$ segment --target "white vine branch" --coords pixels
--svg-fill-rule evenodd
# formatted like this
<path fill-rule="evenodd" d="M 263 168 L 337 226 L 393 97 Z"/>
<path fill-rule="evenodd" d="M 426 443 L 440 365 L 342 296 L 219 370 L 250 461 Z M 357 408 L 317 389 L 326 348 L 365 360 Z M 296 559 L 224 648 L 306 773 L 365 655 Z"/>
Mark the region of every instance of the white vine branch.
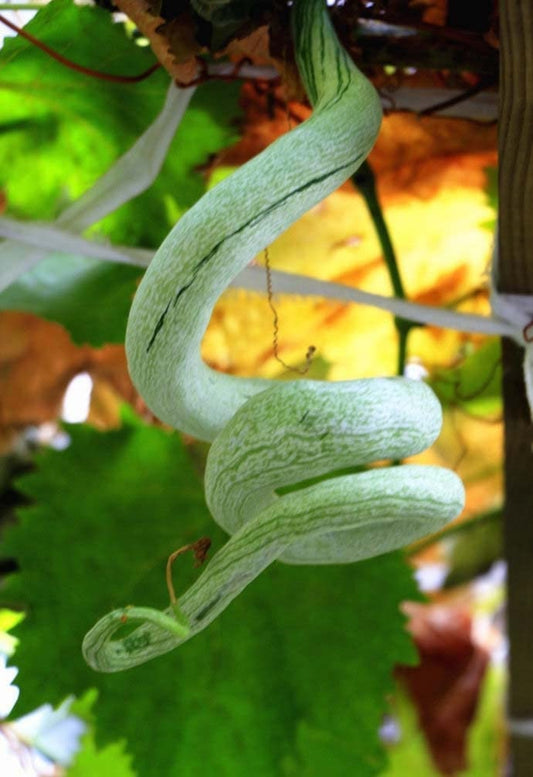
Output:
<path fill-rule="evenodd" d="M 55 223 L 51 224 L 45 222 L 33 221 L 29 222 L 3 216 L 0 219 L 0 236 L 25 245 L 27 252 L 34 248 L 40 248 L 43 255 L 49 252 L 72 253 L 99 260 L 109 261 L 142 267 L 148 266 L 155 252 L 154 250 L 113 245 L 108 242 L 89 239 L 62 228 Z"/>
<path fill-rule="evenodd" d="M 272 271 L 271 275 L 277 291 L 290 294 L 306 296 L 317 296 L 339 301 L 356 303 L 385 310 L 399 317 L 420 323 L 460 331 L 516 338 L 516 328 L 496 316 L 483 316 L 460 312 L 436 306 L 422 305 L 397 298 L 367 292 L 345 285 L 280 271 Z M 248 267 L 237 276 L 232 285 L 247 289 L 260 290 L 264 289 L 264 270 L 260 267 Z"/>
<path fill-rule="evenodd" d="M 397 298 L 374 294 L 333 282 L 281 271 L 272 271 L 271 275 L 277 291 L 291 295 L 312 296 L 375 307 L 409 320 L 455 330 L 497 336 L 507 336 L 522 342 L 521 334 L 516 326 L 499 316 L 481 316 L 439 307 L 422 305 Z M 31 252 L 34 247 L 40 247 L 41 251 L 52 251 L 77 254 L 96 259 L 147 267 L 155 253 L 151 250 L 110 244 L 87 239 L 53 225 L 36 222 L 26 222 L 6 217 L 0 217 L 0 235 L 26 245 L 26 250 Z M 231 286 L 256 291 L 265 291 L 264 268 L 251 266 L 241 272 L 232 282 Z"/>

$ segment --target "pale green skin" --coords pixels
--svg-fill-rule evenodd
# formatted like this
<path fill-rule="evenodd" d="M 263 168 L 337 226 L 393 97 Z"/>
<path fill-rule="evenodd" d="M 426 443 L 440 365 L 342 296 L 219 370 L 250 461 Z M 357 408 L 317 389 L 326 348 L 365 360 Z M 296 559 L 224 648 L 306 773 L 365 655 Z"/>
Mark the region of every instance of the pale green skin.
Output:
<path fill-rule="evenodd" d="M 333 32 L 323 0 L 295 0 L 293 26 L 299 69 L 315 111 L 310 119 L 280 139 L 207 194 L 177 224 L 158 251 L 136 295 L 129 319 L 126 343 L 131 377 L 154 413 L 165 422 L 200 439 L 212 441 L 205 477 L 206 499 L 215 520 L 233 536 L 212 559 L 192 587 L 179 598 L 179 609 L 123 608 L 104 616 L 85 637 L 82 650 L 87 661 L 95 670 L 110 672 L 127 669 L 172 649 L 204 629 L 263 570 L 276 559 L 289 563 L 322 564 L 349 563 L 395 549 L 438 529 L 461 511 L 464 501 L 463 485 L 455 474 L 440 467 L 412 465 L 376 468 L 358 474 L 332 478 L 279 497 L 274 490 L 344 468 L 386 459 L 402 459 L 428 448 L 439 434 L 442 419 L 439 402 L 425 384 L 400 378 L 380 378 L 338 383 L 300 381 L 280 383 L 227 376 L 209 369 L 200 358 L 200 344 L 217 298 L 239 271 L 283 230 L 352 175 L 370 151 L 379 130 L 382 112 L 375 90 L 346 55 Z M 130 636 L 112 640 L 125 618 L 142 623 Z"/>

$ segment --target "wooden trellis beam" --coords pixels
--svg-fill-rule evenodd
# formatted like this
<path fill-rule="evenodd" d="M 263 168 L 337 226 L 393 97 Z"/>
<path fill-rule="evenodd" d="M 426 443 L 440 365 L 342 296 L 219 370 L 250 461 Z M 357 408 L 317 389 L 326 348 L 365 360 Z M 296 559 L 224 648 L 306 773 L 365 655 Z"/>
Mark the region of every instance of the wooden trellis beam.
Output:
<path fill-rule="evenodd" d="M 510 682 L 508 694 L 508 711 L 511 733 L 510 760 L 512 777 L 531 777 L 533 773 L 533 445 L 533 429 L 530 412 L 525 398 L 522 366 L 523 350 L 507 340 L 503 349 L 503 379 L 505 434 L 505 477 L 506 481 L 505 532 L 506 555 L 509 569 L 508 586 L 508 630 L 510 642 Z M 501 34 L 500 115 L 499 230 L 498 291 L 509 294 L 533 295 L 533 0 L 500 0 Z"/>

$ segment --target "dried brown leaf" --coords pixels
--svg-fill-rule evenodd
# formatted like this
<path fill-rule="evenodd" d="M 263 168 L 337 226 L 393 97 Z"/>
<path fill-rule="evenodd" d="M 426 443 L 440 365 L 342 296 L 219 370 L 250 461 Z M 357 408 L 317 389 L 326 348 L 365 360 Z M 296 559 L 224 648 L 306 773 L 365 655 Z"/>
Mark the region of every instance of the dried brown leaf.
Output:
<path fill-rule="evenodd" d="M 472 624 L 470 612 L 464 607 L 440 605 L 423 605 L 411 603 L 404 607 L 410 617 L 409 627 L 420 655 L 420 664 L 415 667 L 401 667 L 397 672 L 405 683 L 418 711 L 419 721 L 426 736 L 433 759 L 443 775 L 454 775 L 466 768 L 466 736 L 475 714 L 482 682 L 488 663 L 488 653 L 473 641 L 471 631 Z"/>

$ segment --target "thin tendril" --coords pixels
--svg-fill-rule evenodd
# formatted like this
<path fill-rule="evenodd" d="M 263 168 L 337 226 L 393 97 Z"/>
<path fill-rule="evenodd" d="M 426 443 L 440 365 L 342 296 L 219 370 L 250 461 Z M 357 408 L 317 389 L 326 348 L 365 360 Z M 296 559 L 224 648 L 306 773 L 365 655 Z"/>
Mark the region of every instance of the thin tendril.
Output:
<path fill-rule="evenodd" d="M 277 312 L 273 302 L 273 296 L 270 261 L 268 247 L 264 250 L 268 303 L 273 315 L 273 354 L 275 359 L 287 370 L 302 375 L 308 374 L 316 348 L 314 345 L 310 345 L 307 350 L 305 358 L 305 367 L 297 367 L 287 364 L 279 355 L 279 320 Z"/>
<path fill-rule="evenodd" d="M 182 547 L 172 553 L 167 560 L 166 571 L 166 583 L 172 607 L 178 604 L 172 579 L 172 567 L 175 560 L 181 555 L 191 550 L 194 554 L 195 562 L 194 566 L 199 567 L 205 560 L 206 556 L 211 544 L 211 540 L 207 537 L 203 537 L 198 540 Z"/>

